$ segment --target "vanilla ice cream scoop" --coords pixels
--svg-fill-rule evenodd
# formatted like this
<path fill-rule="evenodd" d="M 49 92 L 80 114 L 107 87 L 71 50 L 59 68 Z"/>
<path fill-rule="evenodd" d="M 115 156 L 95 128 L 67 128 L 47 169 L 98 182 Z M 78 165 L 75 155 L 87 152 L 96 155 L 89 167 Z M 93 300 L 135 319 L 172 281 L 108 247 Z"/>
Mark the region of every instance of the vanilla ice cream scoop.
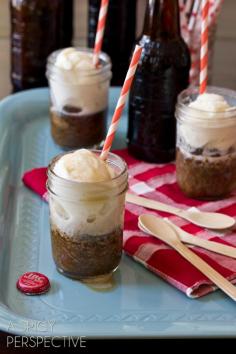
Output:
<path fill-rule="evenodd" d="M 58 176 L 72 181 L 81 182 L 99 182 L 106 181 L 110 180 L 115 177 L 115 171 L 104 161 L 98 156 L 94 153 L 86 149 L 79 149 L 72 153 L 66 154 L 59 159 L 56 163 L 54 167 L 54 173 Z"/>
<path fill-rule="evenodd" d="M 121 227 L 123 222 L 124 195 L 127 185 L 127 177 L 126 173 L 120 175 L 122 164 L 120 168 L 114 156 L 110 156 L 108 161 L 103 161 L 96 152 L 84 149 L 80 149 L 73 152 L 66 153 L 54 159 L 52 164 L 49 167 L 49 176 L 48 180 L 50 212 L 52 222 L 57 228 L 68 236 L 91 235 L 96 236 L 108 234 L 114 230 L 114 225 Z M 114 176 L 118 178 L 113 180 Z M 51 170 L 54 174 L 50 173 Z"/>
<path fill-rule="evenodd" d="M 178 135 L 185 143 L 191 151 L 198 148 L 202 149 L 204 148 L 205 153 L 211 153 L 211 150 L 218 150 L 218 154 L 223 154 L 230 148 L 235 146 L 235 124 L 232 125 L 231 120 L 226 117 L 230 117 L 229 113 L 234 107 L 230 106 L 222 95 L 210 93 L 205 93 L 197 96 L 196 100 L 192 101 L 188 106 L 192 109 L 196 109 L 198 112 L 190 112 L 188 115 L 188 119 L 182 124 L 178 124 Z"/>
<path fill-rule="evenodd" d="M 71 47 L 64 49 L 58 54 L 55 64 L 57 67 L 66 70 L 94 70 L 93 57 L 92 53 L 85 52 L 81 51 L 79 51 L 75 48 Z"/>
<path fill-rule="evenodd" d="M 213 113 L 220 112 L 224 112 L 230 109 L 231 107 L 226 101 L 223 96 L 216 94 L 209 93 L 205 93 L 198 96 L 197 99 L 189 104 L 189 107 L 198 109 L 204 111 L 210 112 Z M 207 114 L 202 117 L 208 118 L 209 117 L 213 117 L 212 113 L 211 115 Z"/>
<path fill-rule="evenodd" d="M 108 105 L 108 92 L 111 76 L 111 65 L 109 57 L 103 53 L 100 54 L 101 66 L 97 69 L 93 63 L 93 50 L 78 48 L 69 47 L 53 53 L 49 59 L 47 70 L 47 75 L 49 79 L 52 102 L 52 110 L 56 112 L 62 112 L 65 106 L 79 107 L 80 111 L 79 116 L 101 113 L 101 111 L 104 115 Z"/>

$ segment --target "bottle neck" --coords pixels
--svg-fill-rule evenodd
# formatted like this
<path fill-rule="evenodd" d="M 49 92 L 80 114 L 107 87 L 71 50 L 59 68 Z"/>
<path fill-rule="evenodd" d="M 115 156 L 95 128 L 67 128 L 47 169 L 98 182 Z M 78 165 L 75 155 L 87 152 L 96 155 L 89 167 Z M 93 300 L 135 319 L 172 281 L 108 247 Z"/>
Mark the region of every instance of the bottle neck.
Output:
<path fill-rule="evenodd" d="M 178 0 L 148 0 L 145 17 L 143 34 L 149 37 L 153 40 L 162 38 L 171 39 L 171 38 L 180 37 L 180 30 L 179 11 Z"/>

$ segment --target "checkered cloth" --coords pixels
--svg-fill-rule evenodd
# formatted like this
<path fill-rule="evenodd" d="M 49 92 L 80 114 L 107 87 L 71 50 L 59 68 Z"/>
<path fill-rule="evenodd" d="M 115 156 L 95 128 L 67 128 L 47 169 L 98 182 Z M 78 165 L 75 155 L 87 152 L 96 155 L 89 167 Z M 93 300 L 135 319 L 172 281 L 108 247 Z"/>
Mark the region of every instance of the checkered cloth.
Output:
<path fill-rule="evenodd" d="M 186 231 L 204 239 L 213 240 L 217 242 L 236 247 L 236 230 L 230 231 L 224 234 L 202 229 L 180 218 L 167 213 L 148 210 L 142 207 L 127 203 L 126 204 L 124 239 L 123 249 L 127 254 L 153 272 L 158 275 L 193 299 L 202 296 L 215 290 L 216 288 L 205 276 L 175 251 L 165 244 L 154 237 L 149 236 L 138 229 L 137 223 L 139 215 L 143 213 L 151 213 L 158 216 L 167 217 L 174 223 Z M 236 194 L 224 200 L 210 202 L 206 202 L 190 199 L 184 196 L 176 184 L 175 164 L 172 163 L 159 165 L 142 162 L 135 159 L 128 154 L 127 150 L 120 150 L 115 152 L 125 159 L 129 168 L 129 192 L 165 203 L 180 208 L 187 209 L 192 207 L 196 207 L 203 211 L 208 211 L 221 212 L 236 218 Z M 236 260 L 231 258 L 208 251 L 194 246 L 192 250 L 231 282 L 236 283 Z M 38 194 L 47 202 L 47 194 L 45 185 L 46 181 L 46 168 L 38 168 L 25 173 L 23 177 L 24 184 Z"/>

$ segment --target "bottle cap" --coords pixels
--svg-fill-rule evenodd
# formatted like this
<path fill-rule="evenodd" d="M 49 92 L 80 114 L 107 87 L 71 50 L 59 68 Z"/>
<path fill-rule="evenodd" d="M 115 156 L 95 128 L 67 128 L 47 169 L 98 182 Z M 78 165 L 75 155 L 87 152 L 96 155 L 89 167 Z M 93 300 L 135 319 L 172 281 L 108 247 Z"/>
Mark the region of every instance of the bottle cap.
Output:
<path fill-rule="evenodd" d="M 40 273 L 36 272 L 27 272 L 22 275 L 19 278 L 16 284 L 17 288 L 22 292 L 27 295 L 37 295 L 42 294 L 48 291 L 50 287 L 50 282 L 48 278 L 44 275 Z"/>

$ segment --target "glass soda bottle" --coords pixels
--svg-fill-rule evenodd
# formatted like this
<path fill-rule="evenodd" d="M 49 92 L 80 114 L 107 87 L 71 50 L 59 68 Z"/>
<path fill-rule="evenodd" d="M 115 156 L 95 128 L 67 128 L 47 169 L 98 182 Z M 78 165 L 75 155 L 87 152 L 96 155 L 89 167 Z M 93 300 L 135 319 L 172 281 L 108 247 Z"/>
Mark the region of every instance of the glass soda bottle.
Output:
<path fill-rule="evenodd" d="M 161 163 L 168 162 L 175 159 L 176 124 L 174 114 L 178 94 L 188 86 L 189 80 L 190 58 L 188 47 L 181 37 L 180 32 L 178 0 L 149 0 L 147 5 L 143 32 L 138 42 L 143 48 L 142 54 L 131 89 L 129 101 L 128 144 L 129 152 L 139 159 L 150 162 Z"/>
<path fill-rule="evenodd" d="M 72 45 L 73 32 L 73 9 L 74 1 L 72 0 L 61 0 L 61 11 L 60 9 L 61 15 L 61 20 L 62 22 L 60 28 L 60 33 L 61 31 L 60 38 L 60 48 L 63 48 L 68 47 Z"/>
<path fill-rule="evenodd" d="M 47 86 L 47 81 L 45 75 L 47 58 L 50 53 L 59 48 L 71 45 L 72 35 L 72 0 L 10 0 L 11 26 L 11 79 L 14 92 L 26 89 L 37 87 Z"/>
<path fill-rule="evenodd" d="M 117 86 L 122 85 L 128 68 L 131 52 L 135 42 L 136 24 L 136 4 L 137 0 L 110 0 L 109 5 L 103 42 L 102 50 L 110 56 L 112 63 L 112 69 L 113 75 L 111 84 Z M 99 12 L 101 0 L 89 0 L 89 12 L 88 35 L 88 46 L 92 48 L 95 42 L 96 31 Z"/>

